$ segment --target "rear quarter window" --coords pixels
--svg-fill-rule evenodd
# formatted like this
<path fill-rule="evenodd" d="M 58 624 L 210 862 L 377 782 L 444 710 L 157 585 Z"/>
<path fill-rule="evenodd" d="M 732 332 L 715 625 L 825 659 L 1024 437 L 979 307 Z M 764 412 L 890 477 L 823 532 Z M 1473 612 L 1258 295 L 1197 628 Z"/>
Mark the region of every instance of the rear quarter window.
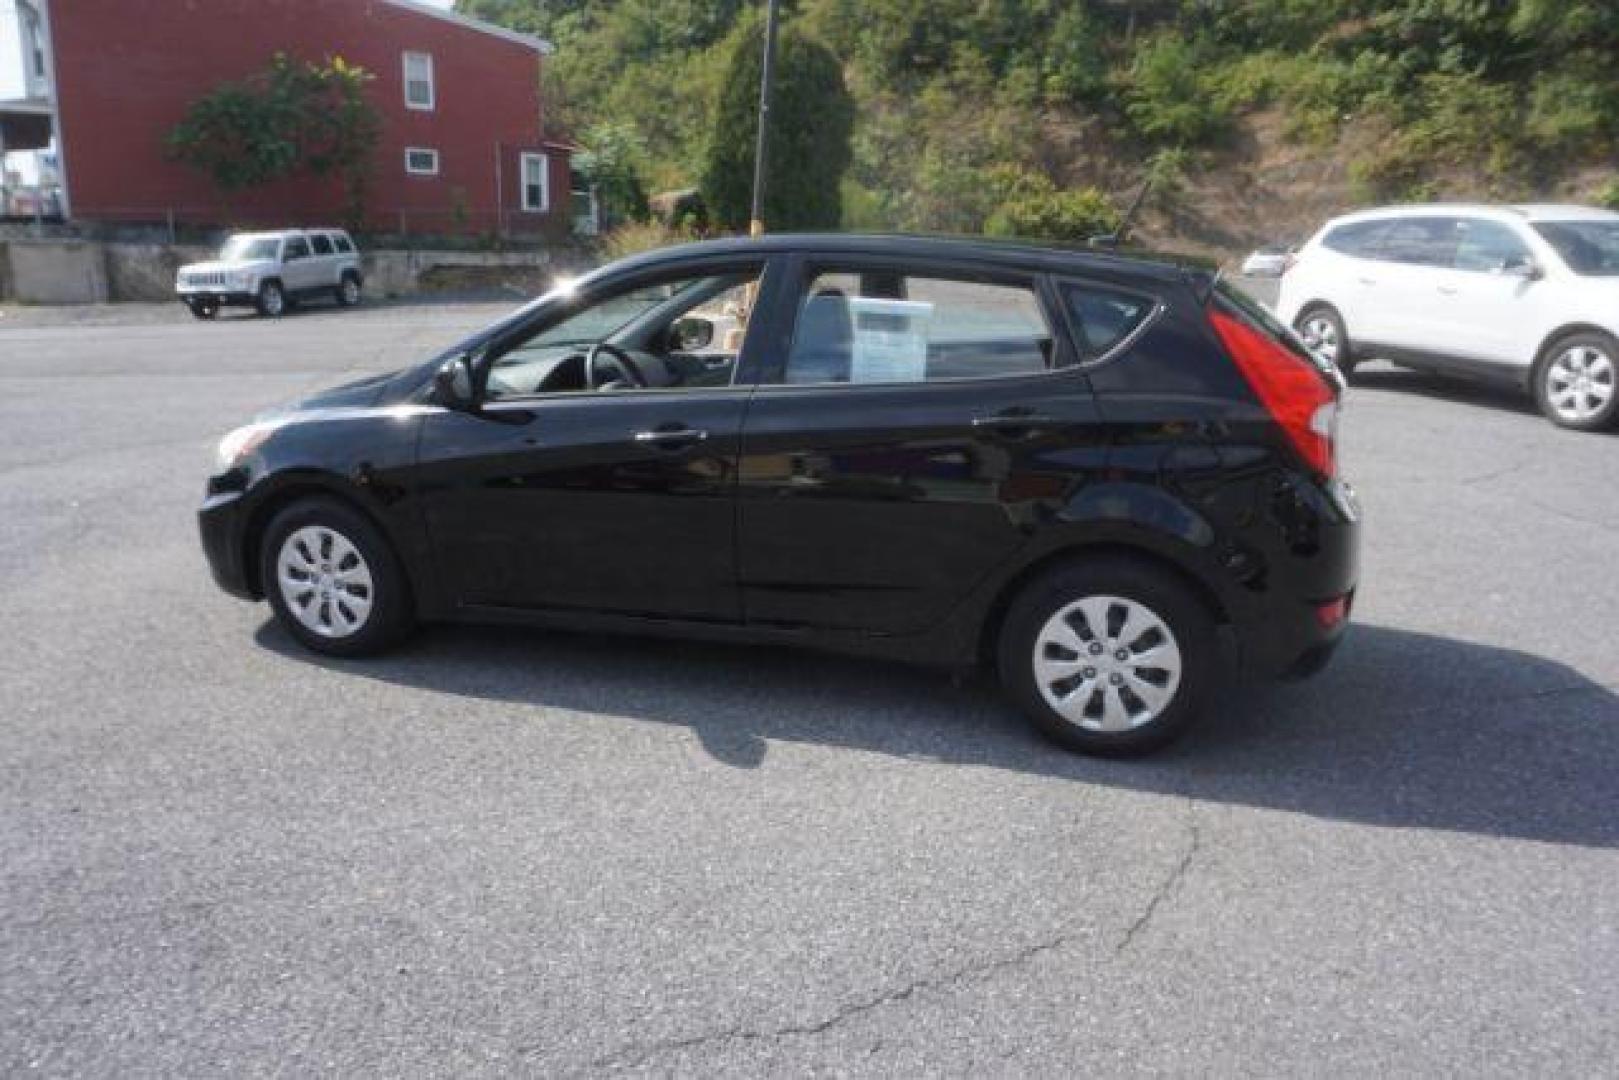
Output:
<path fill-rule="evenodd" d="M 1071 284 L 1063 286 L 1062 291 L 1069 314 L 1075 325 L 1083 360 L 1093 360 L 1108 353 L 1140 326 L 1157 306 L 1157 302 L 1151 298 L 1095 286 Z"/>

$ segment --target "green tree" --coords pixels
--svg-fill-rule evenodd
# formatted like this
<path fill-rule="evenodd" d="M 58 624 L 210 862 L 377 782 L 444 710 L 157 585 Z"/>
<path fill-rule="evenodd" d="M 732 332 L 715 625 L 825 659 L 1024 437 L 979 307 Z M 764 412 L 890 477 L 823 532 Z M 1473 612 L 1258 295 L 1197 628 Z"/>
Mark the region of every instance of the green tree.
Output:
<path fill-rule="evenodd" d="M 793 24 L 780 30 L 775 61 L 764 217 L 772 228 L 834 228 L 841 220 L 840 182 L 850 163 L 854 108 L 838 60 L 826 47 Z M 749 221 L 764 29 L 760 21 L 752 18 L 732 38 L 712 116 L 712 132 L 707 149 L 701 186 L 713 219 L 724 228 L 741 229 Z"/>
<path fill-rule="evenodd" d="M 277 54 L 266 70 L 244 80 L 224 83 L 194 103 L 166 139 L 170 156 L 205 173 L 224 193 L 244 190 L 305 171 L 315 175 L 336 177 L 342 184 L 350 224 L 363 225 L 365 196 L 381 129 L 380 117 L 365 91 L 373 75 L 337 56 L 317 64 Z"/>

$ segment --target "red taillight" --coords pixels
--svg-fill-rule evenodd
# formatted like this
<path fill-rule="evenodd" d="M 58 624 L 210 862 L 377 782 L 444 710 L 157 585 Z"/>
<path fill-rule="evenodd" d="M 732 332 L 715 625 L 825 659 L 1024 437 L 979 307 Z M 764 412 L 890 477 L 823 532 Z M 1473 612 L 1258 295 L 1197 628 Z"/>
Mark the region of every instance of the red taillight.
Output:
<path fill-rule="evenodd" d="M 1218 310 L 1210 310 L 1211 322 L 1229 354 L 1267 411 L 1273 416 L 1306 462 L 1323 475 L 1332 476 L 1336 473 L 1335 454 L 1337 394 L 1314 364 L 1262 332 Z"/>
<path fill-rule="evenodd" d="M 1347 619 L 1350 598 L 1346 595 L 1330 601 L 1315 605 L 1315 614 L 1318 625 L 1324 630 L 1332 630 Z"/>

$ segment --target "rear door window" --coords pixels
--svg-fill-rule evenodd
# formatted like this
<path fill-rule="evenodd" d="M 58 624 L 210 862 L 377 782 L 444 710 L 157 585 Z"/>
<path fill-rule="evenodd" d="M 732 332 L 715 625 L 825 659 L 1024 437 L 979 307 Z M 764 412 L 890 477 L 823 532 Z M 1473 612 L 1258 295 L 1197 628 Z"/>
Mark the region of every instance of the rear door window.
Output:
<path fill-rule="evenodd" d="M 1396 220 L 1382 238 L 1379 247 L 1381 257 L 1389 261 L 1421 266 L 1451 268 L 1454 262 L 1459 236 L 1458 219 L 1447 217 L 1402 218 Z"/>
<path fill-rule="evenodd" d="M 1034 374 L 1054 367 L 1054 338 L 1033 285 L 912 274 L 900 269 L 841 269 L 830 267 L 812 272 L 796 313 L 794 335 L 782 379 L 788 383 L 892 384 Z"/>
<path fill-rule="evenodd" d="M 1157 306 L 1156 301 L 1143 296 L 1086 284 L 1064 284 L 1062 288 L 1063 297 L 1079 338 L 1083 360 L 1092 360 L 1107 354 L 1140 326 Z"/>
<path fill-rule="evenodd" d="M 331 240 L 325 234 L 312 234 L 311 241 L 315 255 L 320 256 L 329 256 L 333 254 L 333 246 Z"/>

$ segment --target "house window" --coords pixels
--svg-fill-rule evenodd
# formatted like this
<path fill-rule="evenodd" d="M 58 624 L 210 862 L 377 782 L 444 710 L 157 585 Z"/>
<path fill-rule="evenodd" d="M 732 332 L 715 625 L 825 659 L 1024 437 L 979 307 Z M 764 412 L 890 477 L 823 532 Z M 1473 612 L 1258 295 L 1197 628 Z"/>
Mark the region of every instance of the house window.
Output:
<path fill-rule="evenodd" d="M 411 147 L 405 150 L 405 164 L 406 172 L 413 175 L 423 175 L 430 176 L 439 174 L 439 154 L 436 149 Z"/>
<path fill-rule="evenodd" d="M 404 92 L 406 108 L 424 111 L 433 111 L 436 104 L 433 57 L 428 53 L 404 52 L 403 57 Z"/>
<path fill-rule="evenodd" d="M 32 77 L 36 80 L 43 80 L 46 76 L 46 65 L 43 33 L 39 15 L 26 7 L 23 11 L 24 27 L 24 37 L 32 70 Z"/>
<path fill-rule="evenodd" d="M 522 209 L 527 212 L 546 212 L 549 208 L 549 191 L 548 156 L 540 153 L 523 153 L 521 157 L 521 173 Z"/>

